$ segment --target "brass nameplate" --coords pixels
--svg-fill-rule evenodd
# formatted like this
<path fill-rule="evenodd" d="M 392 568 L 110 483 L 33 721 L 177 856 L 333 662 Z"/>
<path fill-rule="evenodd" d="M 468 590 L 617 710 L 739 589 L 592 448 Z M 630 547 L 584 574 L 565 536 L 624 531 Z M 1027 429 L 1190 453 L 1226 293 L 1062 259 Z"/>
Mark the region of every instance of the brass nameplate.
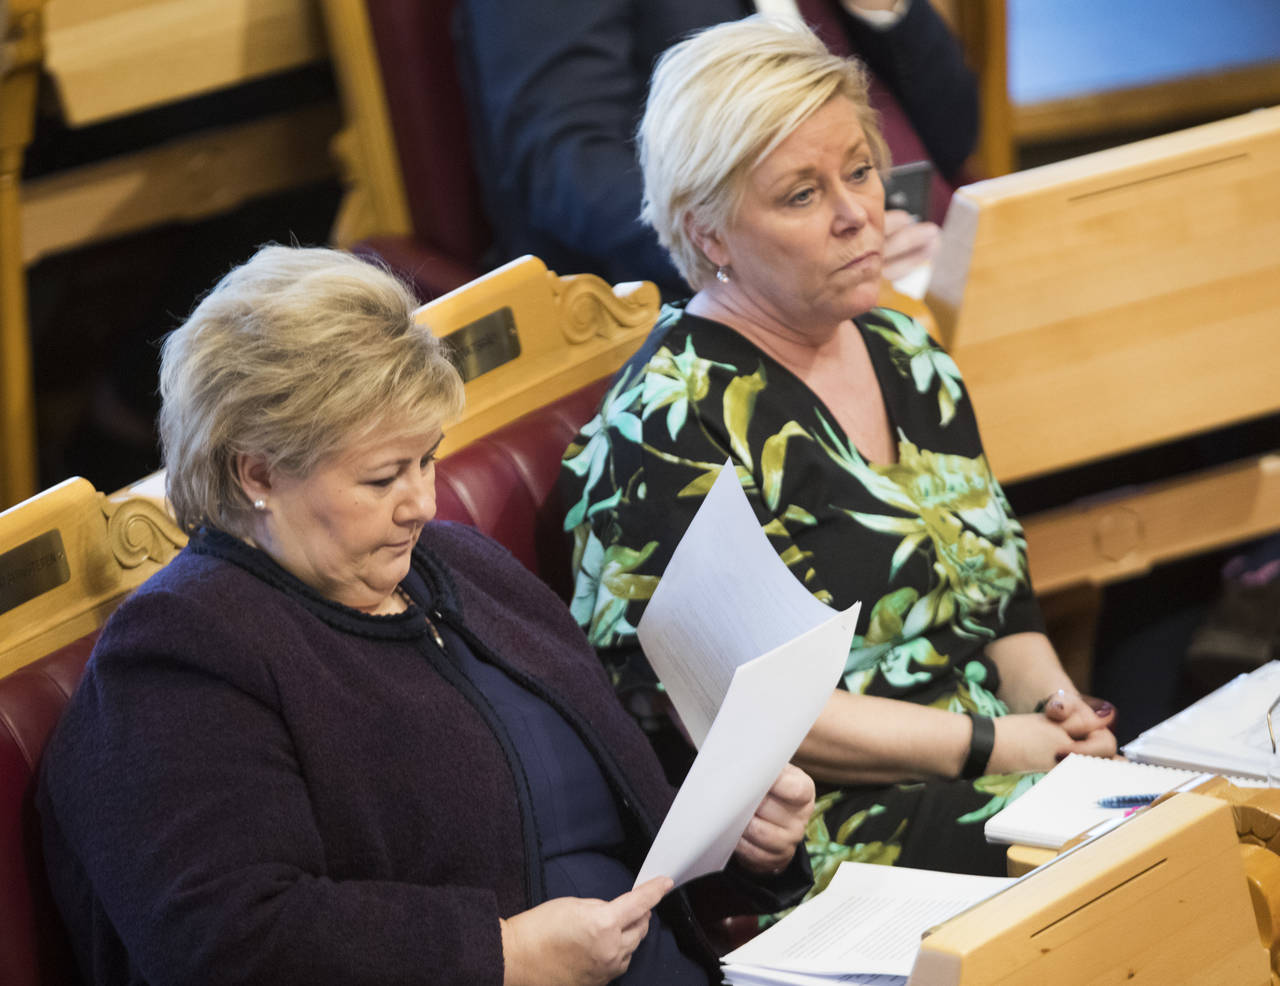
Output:
<path fill-rule="evenodd" d="M 444 336 L 443 341 L 450 349 L 453 361 L 464 381 L 469 381 L 518 357 L 522 351 L 511 308 L 504 306 Z"/>
<path fill-rule="evenodd" d="M 0 615 L 70 580 L 70 570 L 59 529 L 54 529 L 38 536 L 0 555 Z"/>

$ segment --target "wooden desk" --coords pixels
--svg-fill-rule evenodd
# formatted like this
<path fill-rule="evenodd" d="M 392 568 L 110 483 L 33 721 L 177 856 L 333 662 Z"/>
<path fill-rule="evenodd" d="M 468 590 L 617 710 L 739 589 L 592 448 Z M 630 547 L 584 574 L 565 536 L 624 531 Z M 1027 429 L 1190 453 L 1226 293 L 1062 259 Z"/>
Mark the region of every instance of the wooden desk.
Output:
<path fill-rule="evenodd" d="M 988 458 L 1003 483 L 1041 476 L 1280 412 L 1280 390 L 1275 379 L 1280 360 L 1280 116 L 1279 106 L 965 187 L 953 199 L 927 298 L 942 338 L 961 368 L 978 414 Z M 1024 519 L 1034 581 L 1041 590 L 1127 578 L 1156 563 L 1280 529 L 1280 434 L 1268 455 L 1139 490 L 1116 490 L 1110 499 Z"/>

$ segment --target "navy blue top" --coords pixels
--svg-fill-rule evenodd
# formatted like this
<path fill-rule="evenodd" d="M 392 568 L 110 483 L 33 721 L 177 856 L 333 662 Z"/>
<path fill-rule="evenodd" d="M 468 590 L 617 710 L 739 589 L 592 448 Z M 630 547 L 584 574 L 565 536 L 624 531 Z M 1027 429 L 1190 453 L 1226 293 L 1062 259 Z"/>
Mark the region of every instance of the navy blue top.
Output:
<path fill-rule="evenodd" d="M 619 858 L 626 837 L 613 794 L 597 762 L 573 728 L 551 705 L 516 682 L 503 671 L 479 659 L 464 639 L 446 624 L 436 628 L 444 642 L 444 652 L 480 691 L 492 707 L 520 760 L 530 791 L 542 854 L 547 899 L 565 896 L 610 900 L 631 889 L 637 874 Z M 654 913 L 648 933 L 634 953 L 629 968 L 615 983 L 633 986 L 655 982 L 677 986 L 707 986 L 706 970 L 680 950 L 672 931 Z M 432 610 L 426 585 L 412 570 L 404 585 L 427 613 Z"/>

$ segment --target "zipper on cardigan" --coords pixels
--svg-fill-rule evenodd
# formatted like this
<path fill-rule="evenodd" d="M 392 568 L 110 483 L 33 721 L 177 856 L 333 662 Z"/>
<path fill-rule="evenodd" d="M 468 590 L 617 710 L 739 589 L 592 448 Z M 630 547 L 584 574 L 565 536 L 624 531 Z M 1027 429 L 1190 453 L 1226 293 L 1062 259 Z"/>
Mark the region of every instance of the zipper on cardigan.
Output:
<path fill-rule="evenodd" d="M 445 648 L 444 641 L 435 624 L 431 618 L 431 614 L 424 612 L 424 618 L 433 640 L 437 646 L 443 651 Z M 438 619 L 442 617 L 437 611 L 435 614 Z"/>

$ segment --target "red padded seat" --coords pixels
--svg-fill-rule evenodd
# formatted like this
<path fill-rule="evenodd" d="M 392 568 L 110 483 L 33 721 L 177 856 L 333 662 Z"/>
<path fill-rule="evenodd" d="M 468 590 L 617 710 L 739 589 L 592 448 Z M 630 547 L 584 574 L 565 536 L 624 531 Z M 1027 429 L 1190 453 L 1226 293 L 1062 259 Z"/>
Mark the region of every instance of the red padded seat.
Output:
<path fill-rule="evenodd" d="M 96 631 L 0 679 L 0 980 L 7 986 L 73 986 L 77 981 L 72 952 L 53 904 L 45 878 L 39 830 L 33 800 L 38 764 L 47 740 L 81 676 L 97 636 Z"/>
<path fill-rule="evenodd" d="M 437 518 L 470 524 L 504 545 L 521 562 L 565 598 L 569 591 L 569 541 L 562 528 L 563 512 L 553 493 L 563 452 L 582 426 L 591 418 L 611 378 L 602 378 L 527 414 L 445 457 L 436 466 Z"/>

